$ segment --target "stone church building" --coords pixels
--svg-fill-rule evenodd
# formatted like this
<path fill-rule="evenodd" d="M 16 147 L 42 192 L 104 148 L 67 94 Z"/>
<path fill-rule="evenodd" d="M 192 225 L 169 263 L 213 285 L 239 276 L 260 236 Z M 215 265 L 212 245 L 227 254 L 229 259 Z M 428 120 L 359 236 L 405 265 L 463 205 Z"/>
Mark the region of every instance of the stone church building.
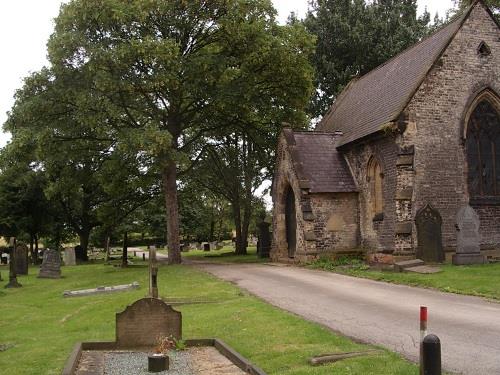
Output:
<path fill-rule="evenodd" d="M 272 196 L 274 202 L 272 259 L 282 261 L 304 262 L 325 254 L 340 253 L 353 249 L 366 252 L 369 260 L 388 263 L 417 257 L 429 262 L 439 262 L 450 257 L 457 244 L 456 215 L 460 208 L 469 203 L 480 217 L 481 250 L 485 255 L 500 250 L 500 28 L 492 14 L 482 1 L 476 1 L 472 6 L 450 23 L 367 74 L 350 82 L 325 115 L 314 131 L 296 131 L 285 127 L 279 138 Z"/>

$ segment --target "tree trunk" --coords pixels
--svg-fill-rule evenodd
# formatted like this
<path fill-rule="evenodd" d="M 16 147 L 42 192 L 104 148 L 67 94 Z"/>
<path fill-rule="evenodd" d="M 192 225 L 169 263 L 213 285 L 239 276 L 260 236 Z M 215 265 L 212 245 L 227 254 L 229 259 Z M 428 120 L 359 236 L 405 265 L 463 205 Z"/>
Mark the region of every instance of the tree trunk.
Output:
<path fill-rule="evenodd" d="M 181 259 L 179 236 L 179 215 L 178 210 L 177 187 L 176 182 L 177 176 L 176 163 L 172 160 L 166 160 L 166 166 L 163 167 L 162 174 L 163 191 L 164 195 L 167 215 L 166 220 L 168 255 L 168 264 L 180 264 L 182 260 Z"/>
<path fill-rule="evenodd" d="M 246 240 L 243 236 L 242 230 L 242 226 L 240 206 L 238 201 L 232 202 L 233 212 L 233 217 L 235 226 L 236 234 L 235 254 L 240 255 L 246 255 L 246 248 L 245 244 Z"/>
<path fill-rule="evenodd" d="M 83 261 L 88 261 L 88 249 L 90 233 L 90 230 L 82 230 L 79 235 L 80 243 L 81 248 L 82 246 L 83 252 Z"/>
<path fill-rule="evenodd" d="M 30 248 L 29 248 L 31 256 L 32 264 L 35 265 L 36 265 L 37 258 L 34 251 L 34 234 L 30 234 Z"/>
<path fill-rule="evenodd" d="M 38 255 L 39 252 L 38 237 L 36 233 L 34 237 L 35 245 L 35 253 L 36 255 L 35 260 L 35 264 L 39 264 L 39 260 Z"/>
<path fill-rule="evenodd" d="M 244 251 L 243 254 L 247 254 L 248 240 L 248 234 L 252 211 L 251 206 L 251 202 L 246 202 L 243 214 L 242 231 L 241 229 L 242 235 Z"/>
<path fill-rule="evenodd" d="M 128 258 L 128 233 L 129 232 L 125 231 L 123 240 L 122 259 L 122 267 L 127 267 L 128 263 L 127 264 Z"/>
<path fill-rule="evenodd" d="M 105 237 L 104 245 L 105 255 L 105 261 L 106 263 L 109 262 L 110 254 L 110 238 L 109 234 L 106 234 Z"/>

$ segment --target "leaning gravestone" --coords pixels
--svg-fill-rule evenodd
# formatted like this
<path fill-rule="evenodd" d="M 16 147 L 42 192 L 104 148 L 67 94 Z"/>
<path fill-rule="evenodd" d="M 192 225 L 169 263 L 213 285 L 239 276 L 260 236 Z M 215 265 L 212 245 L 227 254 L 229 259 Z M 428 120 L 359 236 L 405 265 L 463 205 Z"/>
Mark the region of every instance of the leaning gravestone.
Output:
<path fill-rule="evenodd" d="M 14 255 L 16 259 L 15 258 L 16 274 L 19 275 L 27 275 L 28 273 L 28 248 L 25 244 L 21 243 L 18 243 L 15 249 Z"/>
<path fill-rule="evenodd" d="M 75 250 L 73 247 L 69 247 L 64 249 L 63 258 L 64 264 L 67 266 L 72 266 L 76 265 L 76 257 Z"/>
<path fill-rule="evenodd" d="M 38 277 L 41 278 L 61 278 L 61 269 L 60 271 L 61 263 L 61 258 L 59 252 L 55 250 L 45 249 L 43 256 L 43 260 Z"/>
<path fill-rule="evenodd" d="M 158 341 L 158 337 L 172 337 L 178 340 L 182 338 L 182 317 L 180 312 L 176 311 L 169 305 L 157 298 L 144 298 L 135 302 L 124 311 L 116 314 L 116 342 L 118 347 L 123 348 L 128 348 L 149 347 L 157 345 Z"/>
<path fill-rule="evenodd" d="M 480 222 L 478 215 L 471 206 L 467 205 L 460 209 L 457 215 L 457 227 L 458 231 L 457 238 L 457 248 L 456 253 L 452 257 L 452 264 L 457 265 L 482 264 L 487 263 L 486 257 L 480 253 L 480 236 L 479 232 Z"/>

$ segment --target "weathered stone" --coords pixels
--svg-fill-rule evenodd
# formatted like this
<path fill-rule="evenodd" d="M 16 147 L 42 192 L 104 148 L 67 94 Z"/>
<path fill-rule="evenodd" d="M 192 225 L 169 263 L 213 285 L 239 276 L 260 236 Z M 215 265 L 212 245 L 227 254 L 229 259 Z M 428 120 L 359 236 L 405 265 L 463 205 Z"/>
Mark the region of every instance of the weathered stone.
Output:
<path fill-rule="evenodd" d="M 475 264 L 482 264 L 487 263 L 486 257 L 480 253 L 480 232 L 479 234 L 480 222 L 479 217 L 472 207 L 466 205 L 458 211 L 456 220 L 458 232 L 457 237 L 457 246 L 456 253 L 452 257 L 452 263 L 456 265 Z"/>
<path fill-rule="evenodd" d="M 413 155 L 399 155 L 397 158 L 396 166 L 409 165 L 413 165 L 414 157 Z"/>
<path fill-rule="evenodd" d="M 160 336 L 168 337 L 172 337 L 178 340 L 182 338 L 182 317 L 180 312 L 174 310 L 171 306 L 160 300 L 155 298 L 144 298 L 135 302 L 129 306 L 122 312 L 116 314 L 116 341 L 119 348 L 151 347 L 156 345 Z"/>
<path fill-rule="evenodd" d="M 28 247 L 23 243 L 19 243 L 16 245 L 15 252 L 15 258 L 16 274 L 19 275 L 27 275 L 28 273 Z"/>
<path fill-rule="evenodd" d="M 67 266 L 72 266 L 76 265 L 76 256 L 74 247 L 64 248 L 63 258 L 64 264 Z"/>
<path fill-rule="evenodd" d="M 420 259 L 412 259 L 414 260 L 410 260 L 395 262 L 394 265 L 394 270 L 397 272 L 402 272 L 406 269 L 419 266 L 424 265 L 424 261 Z"/>
<path fill-rule="evenodd" d="M 314 232 L 313 231 L 309 231 L 304 233 L 304 237 L 305 241 L 314 241 L 316 240 L 316 236 Z"/>
<path fill-rule="evenodd" d="M 412 232 L 413 224 L 410 222 L 402 222 L 400 223 L 396 223 L 396 227 L 395 232 L 397 234 L 411 234 Z"/>
<path fill-rule="evenodd" d="M 406 188 L 402 190 L 398 190 L 396 193 L 396 200 L 411 200 L 413 195 L 413 189 L 411 188 Z"/>
<path fill-rule="evenodd" d="M 426 262 L 443 262 L 445 257 L 442 244 L 441 229 L 442 220 L 439 212 L 434 209 L 429 205 L 427 205 L 418 212 L 415 221 L 416 221 L 418 242 L 417 257 L 424 260 Z"/>
<path fill-rule="evenodd" d="M 41 278 L 61 278 L 61 259 L 60 255 L 58 251 L 49 249 L 45 249 L 43 256 L 43 260 L 38 277 Z"/>
<path fill-rule="evenodd" d="M 139 288 L 139 282 L 135 282 L 131 284 L 105 287 L 99 287 L 91 289 L 78 290 L 70 291 L 63 291 L 63 297 L 75 297 L 92 295 L 97 294 L 104 294 L 125 291 L 131 290 Z"/>

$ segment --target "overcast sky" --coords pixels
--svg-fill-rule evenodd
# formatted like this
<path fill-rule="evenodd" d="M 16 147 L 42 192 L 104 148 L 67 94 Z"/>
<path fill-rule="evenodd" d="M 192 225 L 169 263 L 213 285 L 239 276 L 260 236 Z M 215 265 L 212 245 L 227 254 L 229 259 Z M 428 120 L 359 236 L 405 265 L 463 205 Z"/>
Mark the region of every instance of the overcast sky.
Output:
<path fill-rule="evenodd" d="M 0 61 L 0 125 L 6 120 L 6 112 L 12 107 L 15 90 L 21 87 L 23 77 L 47 64 L 45 46 L 48 38 L 53 30 L 53 19 L 57 16 L 62 0 L 0 0 L 0 45 L 2 49 L 2 57 Z M 280 20 L 284 22 L 291 11 L 296 12 L 299 16 L 303 16 L 307 9 L 308 0 L 272 0 L 278 11 Z M 444 15 L 446 10 L 452 7 L 454 0 L 418 0 L 420 13 L 426 7 L 432 16 L 438 11 L 440 15 Z M 4 145 L 9 138 L 7 134 L 0 134 L 0 146 Z"/>

